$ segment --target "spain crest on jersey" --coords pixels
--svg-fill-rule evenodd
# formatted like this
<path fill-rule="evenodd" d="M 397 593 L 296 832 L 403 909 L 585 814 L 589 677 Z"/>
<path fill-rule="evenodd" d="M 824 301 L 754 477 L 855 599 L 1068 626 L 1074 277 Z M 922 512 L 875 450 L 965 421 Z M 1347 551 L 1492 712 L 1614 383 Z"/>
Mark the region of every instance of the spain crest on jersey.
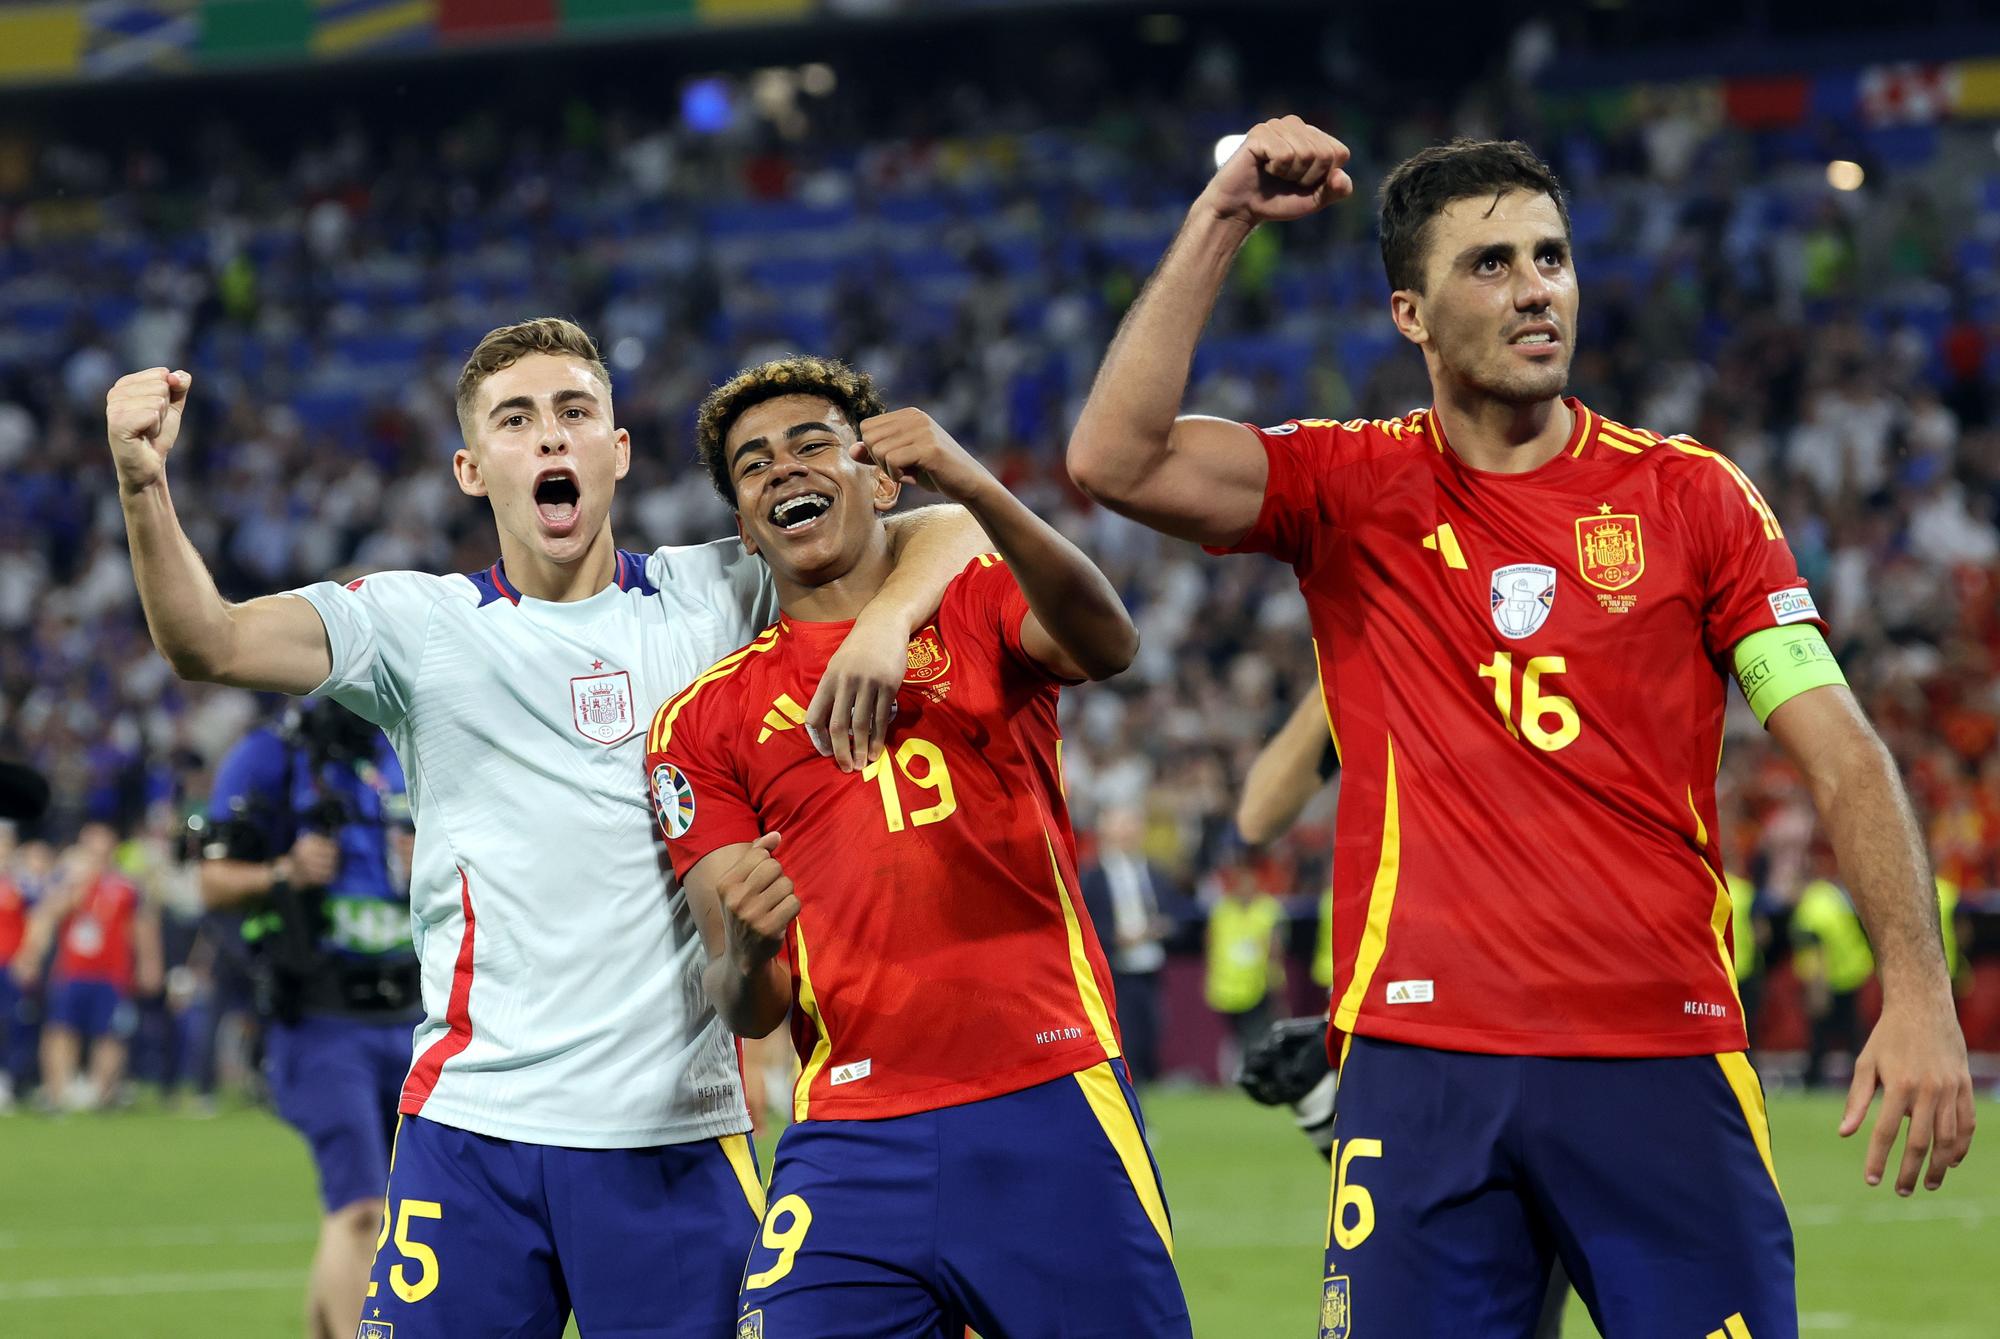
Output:
<path fill-rule="evenodd" d="M 1348 1339 L 1351 1327 L 1350 1279 L 1346 1276 L 1331 1275 L 1324 1280 L 1320 1318 L 1320 1339 Z"/>
<path fill-rule="evenodd" d="M 586 738 L 603 745 L 617 744 L 635 732 L 637 725 L 629 673 L 625 671 L 610 671 L 574 677 L 571 682 L 574 727 Z"/>
<path fill-rule="evenodd" d="M 669 839 L 679 839 L 691 828 L 696 806 L 692 785 L 683 772 L 671 763 L 662 762 L 653 769 L 651 780 L 656 817 L 663 832 Z"/>
<path fill-rule="evenodd" d="M 357 1333 L 357 1339 L 393 1339 L 393 1323 L 376 1320 L 363 1319 Z"/>
<path fill-rule="evenodd" d="M 764 1333 L 762 1311 L 758 1309 L 747 1313 L 738 1320 L 734 1339 L 763 1339 Z"/>
<path fill-rule="evenodd" d="M 949 671 L 951 663 L 949 654 L 939 638 L 934 626 L 927 626 L 909 641 L 905 682 L 917 685 L 931 684 Z"/>
<path fill-rule="evenodd" d="M 1619 590 L 1634 583 L 1644 571 L 1645 564 L 1639 517 L 1635 514 L 1602 514 L 1576 519 L 1575 526 L 1581 575 L 1592 585 L 1607 591 Z"/>

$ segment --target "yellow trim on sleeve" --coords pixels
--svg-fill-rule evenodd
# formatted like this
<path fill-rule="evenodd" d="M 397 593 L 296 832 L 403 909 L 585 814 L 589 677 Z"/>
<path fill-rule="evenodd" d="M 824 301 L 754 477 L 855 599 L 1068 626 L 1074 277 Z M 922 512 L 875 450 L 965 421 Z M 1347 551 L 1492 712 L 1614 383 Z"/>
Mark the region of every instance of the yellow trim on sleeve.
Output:
<path fill-rule="evenodd" d="M 1149 1220 L 1157 1231 L 1170 1259 L 1173 1253 L 1172 1233 L 1163 1195 L 1141 1132 L 1108 1060 L 1074 1075 L 1087 1101 L 1119 1157 Z"/>
<path fill-rule="evenodd" d="M 761 1222 L 766 1208 L 765 1192 L 757 1172 L 747 1136 L 736 1134 L 721 1137 L 718 1141 L 735 1174 L 754 1217 Z"/>
<path fill-rule="evenodd" d="M 728 677 L 754 653 L 767 652 L 776 645 L 782 625 L 772 625 L 751 643 L 719 661 L 699 675 L 682 691 L 662 704 L 655 714 L 648 736 L 648 752 L 659 752 L 665 748 L 671 737 L 673 725 L 680 711 L 709 683 Z"/>
<path fill-rule="evenodd" d="M 1769 1124 L 1764 1095 L 1760 1082 L 1747 1056 L 1741 1052 L 1719 1053 L 1716 1058 L 1742 1109 L 1756 1148 L 1775 1189 L 1782 1193 L 1775 1170 L 1771 1147 Z"/>
<path fill-rule="evenodd" d="M 1797 624 L 1761 629 L 1742 638 L 1731 651 L 1736 678 L 1760 724 L 1766 724 L 1771 714 L 1783 703 L 1814 687 L 1846 684 L 1845 677 L 1819 629 L 1811 624 Z"/>
<path fill-rule="evenodd" d="M 1759 491 L 1739 467 L 1723 455 L 1684 438 L 1669 438 L 1670 444 L 1684 453 L 1713 461 L 1728 473 L 1744 496 L 1753 513 L 1758 517 L 1767 539 L 1775 540 L 1783 538 L 1783 532 L 1773 512 Z"/>
<path fill-rule="evenodd" d="M 1069 956 L 1082 1007 L 1107 1060 L 1114 1059 L 1121 1054 L 1116 1034 L 1084 945 L 1081 925 L 1062 874 L 1052 840 L 1045 830 L 1045 837 L 1065 928 Z"/>
<path fill-rule="evenodd" d="M 1350 1033 L 1385 949 L 1387 930 L 1397 889 L 1400 858 L 1400 830 L 1393 744 L 1393 738 L 1386 740 L 1386 783 L 1380 855 L 1371 890 L 1363 933 L 1349 985 L 1332 1017 L 1333 1025 Z"/>
<path fill-rule="evenodd" d="M 794 1103 L 794 1120 L 800 1123 L 809 1117 L 809 1095 L 812 1084 L 827 1064 L 831 1048 L 830 1035 L 821 1013 L 814 988 L 809 976 L 808 957 L 801 924 L 795 920 L 793 927 L 799 985 L 797 1004 L 812 1024 L 816 1038 L 812 1053 L 802 1068 L 795 1084 Z"/>

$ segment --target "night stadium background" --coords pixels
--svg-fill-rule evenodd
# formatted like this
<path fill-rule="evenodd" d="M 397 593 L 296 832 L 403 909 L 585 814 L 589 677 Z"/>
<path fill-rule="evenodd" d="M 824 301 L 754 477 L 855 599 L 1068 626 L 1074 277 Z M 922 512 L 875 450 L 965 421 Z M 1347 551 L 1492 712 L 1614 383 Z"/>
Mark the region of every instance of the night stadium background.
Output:
<path fill-rule="evenodd" d="M 789 350 L 831 353 L 873 370 L 891 402 L 923 406 L 1101 563 L 1136 615 L 1144 648 L 1128 674 L 1069 696 L 1063 763 L 1086 859 L 1101 817 L 1135 809 L 1176 923 L 1163 991 L 1162 1078 L 1145 1097 L 1200 1335 L 1305 1334 L 1315 1313 L 1327 1172 L 1290 1120 L 1217 1083 L 1231 1043 L 1202 996 L 1202 919 L 1222 886 L 1246 880 L 1286 904 L 1284 1013 L 1323 1009 L 1311 962 L 1337 783 L 1282 840 L 1246 849 L 1231 818 L 1246 765 L 1312 683 L 1313 654 L 1291 573 L 1259 559 L 1213 560 L 1090 506 L 1063 472 L 1062 445 L 1113 329 L 1213 167 L 1218 140 L 1290 111 L 1345 139 L 1360 194 L 1409 151 L 1456 133 L 1526 138 L 1569 190 L 1583 303 L 1572 391 L 1628 421 L 1721 449 L 1763 485 L 1826 615 L 1846 674 L 1902 767 L 1940 874 L 1955 885 L 1956 990 L 1982 1093 L 2000 1084 L 2000 28 L 1972 5 L 1487 5 L 1444 24 L 1422 6 L 1010 4 L 989 0 L 110 0 L 0 6 L 0 746 L 49 775 L 54 806 L 0 865 L 32 897 L 84 824 L 110 823 L 166 937 L 166 976 L 144 996 L 126 1084 L 97 1112 L 39 1110 L 32 998 L 7 1033 L 14 1110 L 0 1117 L 0 1335 L 293 1334 L 316 1213 L 304 1146 L 261 1105 L 253 1036 L 204 944 L 179 852 L 215 759 L 275 704 L 176 681 L 149 644 L 132 585 L 103 427 L 104 390 L 123 372 L 164 363 L 198 377 L 174 479 L 178 509 L 226 595 L 244 598 L 352 570 L 476 571 L 497 557 L 489 515 L 450 483 L 453 379 L 482 332 L 537 313 L 571 315 L 600 338 L 635 449 L 613 520 L 629 544 L 691 543 L 731 529 L 692 452 L 693 406 L 734 368 Z M 1980 1148 L 1940 1193 L 1908 1202 L 1861 1186 L 1861 1148 L 1835 1138 L 1838 1096 L 1804 1088 L 1825 991 L 1792 911 L 1807 883 L 1834 874 L 1803 783 L 1735 700 L 1719 786 L 1728 864 L 1758 887 L 1755 1035 L 1799 1257 L 1807 1333 L 1968 1339 L 2000 1333 L 2000 1175 Z M 1371 212 L 1361 201 L 1253 238 L 1198 352 L 1188 409 L 1253 421 L 1398 415 L 1428 400 L 1421 362 L 1390 325 Z M 1496 804 L 1494 841 L 1561 841 L 1508 828 Z"/>

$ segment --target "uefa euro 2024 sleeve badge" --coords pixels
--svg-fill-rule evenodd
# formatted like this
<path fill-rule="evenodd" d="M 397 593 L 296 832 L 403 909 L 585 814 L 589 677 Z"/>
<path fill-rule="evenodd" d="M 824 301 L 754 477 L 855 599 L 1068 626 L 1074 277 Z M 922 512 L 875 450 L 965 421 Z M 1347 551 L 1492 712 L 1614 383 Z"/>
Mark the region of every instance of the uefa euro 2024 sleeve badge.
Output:
<path fill-rule="evenodd" d="M 678 839 L 686 834 L 691 827 L 695 813 L 695 799 L 691 783 L 682 771 L 671 763 L 662 762 L 653 769 L 651 780 L 656 815 L 662 831 L 669 839 Z"/>

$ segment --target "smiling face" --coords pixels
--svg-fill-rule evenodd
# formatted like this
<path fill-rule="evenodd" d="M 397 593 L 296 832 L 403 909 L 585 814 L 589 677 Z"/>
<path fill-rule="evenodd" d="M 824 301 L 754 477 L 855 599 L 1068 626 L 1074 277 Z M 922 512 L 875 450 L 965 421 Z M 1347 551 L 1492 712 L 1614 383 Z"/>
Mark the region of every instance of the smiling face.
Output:
<path fill-rule="evenodd" d="M 882 532 L 882 516 L 895 506 L 900 486 L 872 464 L 852 459 L 849 450 L 858 438 L 842 411 L 829 400 L 810 394 L 793 394 L 761 401 L 735 418 L 723 440 L 723 451 L 735 493 L 739 528 L 748 551 L 762 555 L 779 578 L 807 587 L 822 585 L 849 572 Z"/>
<path fill-rule="evenodd" d="M 533 353 L 489 375 L 477 388 L 467 413 L 467 447 L 456 453 L 453 466 L 462 491 L 489 499 L 502 535 L 560 565 L 582 558 L 607 524 L 615 484 L 630 468 L 629 434 L 613 425 L 610 390 L 584 360 L 565 355 Z"/>
<path fill-rule="evenodd" d="M 1427 227 L 1423 290 L 1401 289 L 1392 295 L 1392 313 L 1405 336 L 1424 349 L 1434 382 L 1463 385 L 1508 405 L 1529 405 L 1559 397 L 1568 382 L 1579 297 L 1565 226 L 1556 205 L 1546 194 L 1511 189 L 1500 195 L 1453 200 L 1432 219 Z"/>

